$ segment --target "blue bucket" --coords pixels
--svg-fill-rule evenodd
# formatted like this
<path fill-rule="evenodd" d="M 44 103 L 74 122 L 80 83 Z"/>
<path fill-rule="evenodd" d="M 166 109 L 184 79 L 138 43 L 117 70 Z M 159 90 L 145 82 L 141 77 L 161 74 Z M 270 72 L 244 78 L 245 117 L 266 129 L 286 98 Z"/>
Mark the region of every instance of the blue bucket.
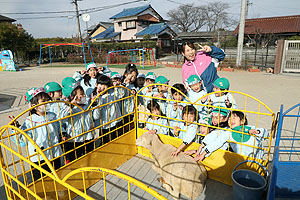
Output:
<path fill-rule="evenodd" d="M 258 173 L 250 170 L 240 169 L 241 170 L 236 170 L 238 166 L 239 166 L 244 163 L 250 162 L 258 164 L 261 168 L 263 168 L 266 173 L 266 174 L 268 178 L 268 172 L 266 168 L 260 163 L 256 161 L 252 160 L 247 160 L 238 164 L 234 169 L 232 173 L 233 187 L 233 194 L 234 200 L 259 200 L 263 198 L 263 196 L 265 189 L 267 185 L 267 180 L 262 176 Z"/>

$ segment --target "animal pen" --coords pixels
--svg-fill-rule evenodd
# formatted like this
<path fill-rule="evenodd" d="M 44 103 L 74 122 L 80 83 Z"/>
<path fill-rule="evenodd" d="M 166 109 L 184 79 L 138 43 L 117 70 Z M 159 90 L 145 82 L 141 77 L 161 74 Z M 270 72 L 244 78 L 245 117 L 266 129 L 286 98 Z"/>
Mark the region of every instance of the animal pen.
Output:
<path fill-rule="evenodd" d="M 68 102 L 54 101 L 42 103 L 43 104 L 55 104 L 60 111 L 62 102 L 68 106 L 69 114 L 65 116 L 58 116 L 57 120 L 50 121 L 46 118 L 45 123 L 37 126 L 32 122 L 32 127 L 26 130 L 17 129 L 16 122 L 26 116 L 31 116 L 30 111 L 41 104 L 35 106 L 21 113 L 11 122 L 0 129 L 1 137 L 1 168 L 6 194 L 9 199 L 72 199 L 78 197 L 86 199 L 94 199 L 89 190 L 97 182 L 102 181 L 103 185 L 101 193 L 102 198 L 107 199 L 107 175 L 127 181 L 128 200 L 132 198 L 132 186 L 137 187 L 157 199 L 166 199 L 166 197 L 160 194 L 152 187 L 125 174 L 115 171 L 117 167 L 121 166 L 137 154 L 146 157 L 151 157 L 149 150 L 142 147 L 137 147 L 135 143 L 136 139 L 146 132 L 139 124 L 150 123 L 147 118 L 152 115 L 144 106 L 149 100 L 154 99 L 158 102 L 164 101 L 182 103 L 195 106 L 196 108 L 205 107 L 209 110 L 214 109 L 221 109 L 220 106 L 204 105 L 199 98 L 196 102 L 191 102 L 189 98 L 174 88 L 186 98 L 186 102 L 143 95 L 142 91 L 159 85 L 150 85 L 138 91 L 136 95 L 132 95 L 127 88 L 120 86 L 111 87 L 99 94 L 86 110 L 76 113 L 72 113 L 72 107 L 77 105 Z M 267 137 L 262 138 L 262 146 L 239 143 L 230 138 L 229 143 L 238 143 L 243 148 L 251 147 L 254 151 L 261 150 L 264 154 L 262 159 L 246 156 L 233 152 L 228 149 L 224 150 L 220 149 L 214 152 L 202 162 L 207 171 L 209 178 L 228 185 L 232 185 L 231 174 L 235 166 L 243 160 L 255 160 L 267 167 L 270 156 L 271 144 L 274 133 L 275 114 L 268 106 L 256 98 L 244 93 L 235 91 L 227 91 L 232 94 L 238 105 L 238 109 L 229 108 L 221 108 L 231 112 L 235 110 L 244 112 L 247 116 L 250 124 L 268 129 L 269 133 Z M 62 127 L 65 120 L 69 120 L 72 124 L 73 117 L 78 116 L 82 118 L 84 113 L 91 113 L 107 109 L 113 104 L 125 104 L 131 105 L 127 110 L 121 109 L 120 117 L 103 123 L 100 118 L 100 125 L 87 130 L 83 129 L 80 134 L 47 148 L 43 148 L 37 145 L 34 140 L 34 132 L 41 127 L 47 130 L 50 139 L 48 124 L 57 123 Z M 93 139 L 66 152 L 64 148 L 64 143 L 73 141 L 78 137 L 84 137 L 88 133 L 93 133 Z M 81 157 L 77 157 L 74 161 L 66 163 L 66 155 L 80 148 L 86 149 L 88 143 L 93 145 L 93 150 Z M 95 105 L 96 100 L 110 90 L 115 93 L 122 92 L 122 99 L 115 96 L 114 101 Z M 161 130 L 158 130 L 160 140 L 164 143 L 177 147 L 183 142 L 179 139 L 168 135 L 159 134 Z M 208 124 L 201 124 L 196 120 L 195 124 L 214 128 L 218 130 L 226 130 L 239 133 L 245 138 L 248 134 L 243 131 L 237 131 Z M 254 170 L 263 175 L 265 173 L 254 163 L 247 163 L 241 167 Z M 102 134 L 101 129 L 115 121 L 122 122 L 120 126 L 110 127 L 108 132 Z M 55 158 L 51 153 L 52 149 L 61 146 L 63 154 Z M 65 164 L 58 169 L 54 169 L 53 162 L 58 159 Z M 200 144 L 194 141 L 186 150 L 198 148 Z M 36 180 L 32 177 L 34 169 L 40 173 L 40 178 Z M 174 118 L 159 116 L 171 121 L 176 122 L 184 121 Z M 35 152 L 31 155 L 28 150 L 29 145 L 34 146 Z M 154 124 L 161 127 L 165 127 L 171 130 L 175 128 L 168 125 Z M 32 161 L 33 157 L 39 158 L 37 164 Z M 197 138 L 203 136 L 197 131 Z M 170 94 L 171 86 L 166 85 Z M 26 145 L 21 145 L 21 140 Z M 166 166 L 161 166 L 162 171 Z"/>

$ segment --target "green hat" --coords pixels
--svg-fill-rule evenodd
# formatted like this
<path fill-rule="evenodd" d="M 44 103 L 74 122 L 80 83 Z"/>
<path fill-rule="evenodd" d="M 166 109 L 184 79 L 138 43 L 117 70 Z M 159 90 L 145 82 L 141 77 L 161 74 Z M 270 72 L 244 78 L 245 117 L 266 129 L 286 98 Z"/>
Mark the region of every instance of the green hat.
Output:
<path fill-rule="evenodd" d="M 225 116 L 226 117 L 228 115 L 228 111 L 224 109 L 220 108 L 222 109 L 216 108 L 210 113 L 213 115 L 219 115 L 220 113 L 220 116 Z"/>
<path fill-rule="evenodd" d="M 65 84 L 62 89 L 62 92 L 64 96 L 68 98 L 71 94 L 74 89 L 81 84 L 79 83 L 81 82 L 73 82 L 72 80 L 68 80 L 70 81 L 65 82 Z"/>
<path fill-rule="evenodd" d="M 187 80 L 188 81 L 188 85 L 191 85 L 201 82 L 201 78 L 199 76 L 195 75 L 191 75 Z"/>
<path fill-rule="evenodd" d="M 211 118 L 205 117 L 201 118 L 199 120 L 200 125 L 201 124 L 205 124 L 206 125 L 211 124 Z"/>
<path fill-rule="evenodd" d="M 247 134 L 238 133 L 236 132 L 232 132 L 232 137 L 235 141 L 240 142 L 247 142 L 250 138 L 251 136 Z M 252 129 L 251 128 L 250 126 L 238 126 L 234 128 L 231 130 L 239 131 L 245 133 L 250 133 L 248 132 Z"/>
<path fill-rule="evenodd" d="M 47 82 L 49 83 L 45 84 L 44 88 L 46 91 L 46 93 L 58 91 L 62 90 L 62 88 L 58 83 L 54 82 Z"/>
<path fill-rule="evenodd" d="M 95 63 L 93 62 L 89 62 L 91 63 L 86 64 L 86 68 L 87 72 L 90 68 L 96 68 L 97 70 L 97 67 Z"/>
<path fill-rule="evenodd" d="M 156 76 L 154 72 L 148 72 L 146 75 L 146 79 L 150 79 L 155 80 L 156 78 Z"/>
<path fill-rule="evenodd" d="M 122 75 L 117 72 L 111 72 L 110 75 L 111 80 L 113 78 L 117 78 L 121 79 L 122 77 Z"/>
<path fill-rule="evenodd" d="M 70 82 L 71 81 L 75 83 L 76 81 L 74 78 L 70 77 L 65 77 L 62 81 L 62 87 L 64 87 L 66 83 Z"/>
<path fill-rule="evenodd" d="M 221 89 L 228 90 L 230 86 L 229 80 L 225 78 L 219 78 L 215 80 L 213 84 L 215 86 Z"/>
<path fill-rule="evenodd" d="M 169 81 L 166 77 L 162 76 L 158 76 L 155 80 L 155 83 L 162 84 L 168 84 L 169 82 Z"/>
<path fill-rule="evenodd" d="M 38 87 L 40 88 L 32 87 L 34 88 L 29 89 L 24 96 L 26 102 L 29 103 L 32 98 L 38 94 L 42 92 L 45 92 L 46 94 L 46 90 L 42 87 Z"/>

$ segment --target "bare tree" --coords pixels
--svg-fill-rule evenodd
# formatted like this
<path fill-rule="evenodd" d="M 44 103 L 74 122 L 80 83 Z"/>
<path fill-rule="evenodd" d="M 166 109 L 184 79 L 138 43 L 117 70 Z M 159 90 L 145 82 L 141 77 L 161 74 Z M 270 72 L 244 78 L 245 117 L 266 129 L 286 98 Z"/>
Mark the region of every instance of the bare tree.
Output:
<path fill-rule="evenodd" d="M 169 17 L 170 25 L 179 31 L 184 32 L 195 32 L 200 30 L 206 23 L 206 18 L 205 11 L 206 7 L 204 6 L 194 6 L 194 4 L 184 4 L 186 5 L 182 5 L 175 9 L 171 10 L 167 13 L 168 17 Z"/>

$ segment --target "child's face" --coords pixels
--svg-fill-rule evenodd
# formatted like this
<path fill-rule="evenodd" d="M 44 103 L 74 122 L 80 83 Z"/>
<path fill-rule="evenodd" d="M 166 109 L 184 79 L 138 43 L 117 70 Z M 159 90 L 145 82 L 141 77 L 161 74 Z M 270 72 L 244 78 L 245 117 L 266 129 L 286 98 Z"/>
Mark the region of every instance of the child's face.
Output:
<path fill-rule="evenodd" d="M 211 121 L 214 126 L 216 126 L 220 123 L 218 122 L 225 122 L 227 119 L 227 117 L 218 115 L 212 115 L 211 120 Z"/>
<path fill-rule="evenodd" d="M 179 93 L 180 92 L 175 92 L 172 96 L 173 96 L 173 99 L 178 101 L 182 101 L 183 97 L 184 96 Z"/>
<path fill-rule="evenodd" d="M 136 80 L 137 74 L 135 71 L 133 71 L 130 73 L 125 74 L 125 76 L 130 82 L 131 83 L 132 83 Z"/>
<path fill-rule="evenodd" d="M 39 106 L 35 108 L 37 114 L 41 116 L 44 116 L 46 114 L 45 111 L 45 106 L 47 105 L 43 105 Z M 45 98 L 39 98 L 38 100 L 38 104 L 39 104 L 49 101 L 49 99 Z M 31 105 L 34 106 L 34 105 L 35 104 Z"/>
<path fill-rule="evenodd" d="M 168 91 L 168 87 L 164 85 L 159 85 L 158 88 L 160 92 L 167 92 Z"/>
<path fill-rule="evenodd" d="M 222 91 L 221 93 L 219 92 L 217 93 L 215 93 L 216 98 L 217 97 L 220 97 L 220 95 L 223 96 L 224 94 Z M 222 90 L 218 87 L 214 87 L 213 90 L 213 92 L 221 91 Z"/>
<path fill-rule="evenodd" d="M 201 89 L 202 82 L 198 82 L 200 83 L 196 83 L 192 85 L 190 85 L 190 87 L 193 91 L 198 93 L 199 91 L 200 93 Z"/>
<path fill-rule="evenodd" d="M 54 100 L 60 100 L 62 97 L 62 90 L 58 90 L 60 91 L 55 91 L 53 92 L 53 96 L 51 97 L 53 101 Z"/>
<path fill-rule="evenodd" d="M 86 97 L 84 90 L 78 89 L 77 88 L 76 94 L 77 102 L 81 102 L 82 99 Z"/>
<path fill-rule="evenodd" d="M 155 84 L 155 80 L 151 79 L 147 78 L 149 79 L 146 79 L 145 83 L 146 81 L 146 85 Z"/>
<path fill-rule="evenodd" d="M 117 86 L 121 85 L 121 79 L 117 78 L 113 78 L 112 80 L 113 86 Z"/>
<path fill-rule="evenodd" d="M 182 115 L 184 122 L 185 120 L 187 125 L 193 124 L 191 123 L 195 121 L 195 115 L 190 113 L 186 114 L 183 114 L 183 117 Z"/>
<path fill-rule="evenodd" d="M 160 113 L 158 109 L 154 108 L 152 110 L 152 114 L 156 115 L 160 115 Z M 153 119 L 157 119 L 160 117 L 156 116 L 152 116 Z"/>
<path fill-rule="evenodd" d="M 210 132 L 210 128 L 206 126 L 201 126 L 201 124 L 199 128 L 200 130 L 200 134 L 205 135 L 206 135 Z"/>
<path fill-rule="evenodd" d="M 97 90 L 97 92 L 98 94 L 102 92 L 108 88 L 108 86 L 103 84 L 96 84 Z"/>
<path fill-rule="evenodd" d="M 145 82 L 145 78 L 139 77 L 141 78 L 137 78 L 137 83 L 138 87 L 144 87 Z"/>
<path fill-rule="evenodd" d="M 232 114 L 229 119 L 229 124 L 231 129 L 236 127 L 239 126 L 243 125 L 244 120 L 239 118 L 236 114 Z"/>
<path fill-rule="evenodd" d="M 97 74 L 97 69 L 93 67 L 89 69 L 88 72 L 88 73 L 91 78 L 95 78 Z"/>
<path fill-rule="evenodd" d="M 185 58 L 189 61 L 193 61 L 195 57 L 195 51 L 196 53 L 195 49 L 192 48 L 187 45 L 185 45 L 184 48 L 184 52 L 182 53 Z"/>

